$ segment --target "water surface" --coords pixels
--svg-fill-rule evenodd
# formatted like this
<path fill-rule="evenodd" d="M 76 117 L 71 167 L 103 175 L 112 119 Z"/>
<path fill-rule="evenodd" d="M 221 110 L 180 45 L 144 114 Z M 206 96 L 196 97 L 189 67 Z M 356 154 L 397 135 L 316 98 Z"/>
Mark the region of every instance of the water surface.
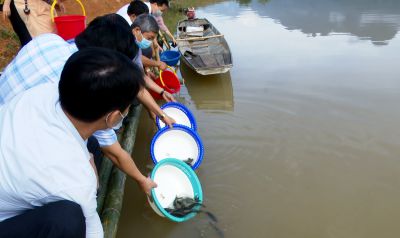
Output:
<path fill-rule="evenodd" d="M 321 238 L 342 237 L 355 238 L 398 237 L 400 233 L 400 188 L 400 113 L 398 103 L 400 99 L 400 0 L 272 0 L 268 1 L 244 0 L 215 3 L 198 8 L 197 15 L 206 17 L 225 35 L 233 54 L 234 67 L 229 74 L 209 77 L 199 77 L 184 66 L 181 70 L 186 82 L 179 99 L 194 112 L 198 122 L 198 130 L 205 144 L 205 158 L 197 172 L 202 183 L 207 207 L 219 218 L 219 226 L 227 237 Z M 203 214 L 183 224 L 172 223 L 159 217 L 151 210 L 144 196 L 135 183 L 129 180 L 126 187 L 126 193 L 118 235 L 120 237 L 219 237 Z M 134 156 L 142 171 L 150 171 L 145 166 L 151 164 L 149 148 L 155 129 L 146 115 L 142 115 Z"/>

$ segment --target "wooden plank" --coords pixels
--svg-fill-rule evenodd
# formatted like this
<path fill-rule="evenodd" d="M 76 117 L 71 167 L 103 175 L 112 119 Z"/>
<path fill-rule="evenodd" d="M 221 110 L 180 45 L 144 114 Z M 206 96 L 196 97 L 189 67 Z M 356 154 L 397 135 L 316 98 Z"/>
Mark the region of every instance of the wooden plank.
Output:
<path fill-rule="evenodd" d="M 202 37 L 197 37 L 183 38 L 179 38 L 175 40 L 177 41 L 188 41 L 203 40 L 213 38 L 223 37 L 224 36 L 223 34 L 219 34 L 219 35 L 206 36 Z"/>
<path fill-rule="evenodd" d="M 219 66 L 217 61 L 215 57 L 215 55 L 210 54 L 206 54 L 204 55 L 199 55 L 199 56 L 204 63 L 205 67 L 215 67 Z"/>
<path fill-rule="evenodd" d="M 103 207 L 104 201 L 107 193 L 107 189 L 111 173 L 113 166 L 113 164 L 111 160 L 105 157 L 103 157 L 103 159 L 99 173 L 99 188 L 97 196 L 97 211 L 100 215 L 101 214 Z"/>

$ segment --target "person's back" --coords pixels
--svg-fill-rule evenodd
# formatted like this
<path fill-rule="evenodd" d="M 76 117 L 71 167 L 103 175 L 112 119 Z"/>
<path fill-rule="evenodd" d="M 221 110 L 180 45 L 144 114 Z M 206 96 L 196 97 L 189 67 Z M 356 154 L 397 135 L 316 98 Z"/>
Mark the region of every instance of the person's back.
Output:
<path fill-rule="evenodd" d="M 50 203 L 66 200 L 77 203 L 82 209 L 86 222 L 86 237 L 102 237 L 102 229 L 100 220 L 96 210 L 97 204 L 96 199 L 97 181 L 94 169 L 89 161 L 90 157 L 85 142 L 92 133 L 102 129 L 111 128 L 120 122 L 128 110 L 130 104 L 144 85 L 142 73 L 128 58 L 114 51 L 97 48 L 88 48 L 77 52 L 69 58 L 62 72 L 59 85 L 51 83 L 43 84 L 21 93 L 10 101 L 0 107 L 0 191 L 0 237 L 7 237 L 11 232 L 11 237 L 30 237 L 28 231 L 25 227 L 31 226 L 37 220 L 42 218 L 43 214 L 30 220 L 29 224 L 21 220 L 21 216 L 29 215 L 30 211 L 43 207 Z M 25 228 L 17 230 L 11 228 L 19 226 Z M 104 95 L 113 95 L 113 98 L 105 98 Z M 32 229 L 44 229 L 34 225 Z"/>
<path fill-rule="evenodd" d="M 96 191 L 96 177 L 89 163 L 89 154 L 86 149 L 85 143 L 62 110 L 58 98 L 57 85 L 48 83 L 36 87 L 21 94 L 0 108 L 0 152 L 0 179 L 1 183 L 0 190 L 0 221 L 18 215 L 23 211 L 56 200 L 67 190 L 75 187 L 80 189 L 83 193 L 79 196 L 82 200 L 90 197 L 95 199 Z"/>

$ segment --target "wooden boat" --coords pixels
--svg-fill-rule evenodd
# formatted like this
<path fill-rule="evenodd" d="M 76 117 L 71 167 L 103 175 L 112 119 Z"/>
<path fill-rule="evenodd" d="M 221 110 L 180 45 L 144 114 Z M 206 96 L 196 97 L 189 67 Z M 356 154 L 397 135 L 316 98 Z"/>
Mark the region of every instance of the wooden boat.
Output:
<path fill-rule="evenodd" d="M 184 62 L 191 68 L 198 73 L 202 75 L 218 74 L 227 72 L 233 67 L 231 53 L 228 45 L 224 37 L 207 19 L 203 18 L 204 19 L 183 20 L 178 23 L 177 28 L 177 43 Z"/>

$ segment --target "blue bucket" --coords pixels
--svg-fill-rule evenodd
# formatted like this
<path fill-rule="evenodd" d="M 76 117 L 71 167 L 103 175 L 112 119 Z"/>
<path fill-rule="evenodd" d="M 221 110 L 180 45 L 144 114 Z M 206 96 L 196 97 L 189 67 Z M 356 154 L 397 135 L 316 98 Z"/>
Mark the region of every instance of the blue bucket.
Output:
<path fill-rule="evenodd" d="M 150 205 L 157 214 L 170 220 L 176 222 L 182 222 L 192 218 L 198 213 L 194 212 L 190 213 L 182 217 L 175 217 L 164 209 L 172 205 L 174 199 L 181 196 L 194 198 L 197 197 L 200 204 L 195 207 L 194 210 L 199 210 L 203 201 L 202 187 L 198 178 L 192 169 L 187 164 L 177 159 L 169 158 L 163 160 L 156 165 L 151 174 L 151 179 L 159 185 L 151 190 L 151 199 L 148 199 Z"/>
<path fill-rule="evenodd" d="M 191 111 L 184 105 L 180 103 L 173 102 L 169 102 L 161 106 L 161 108 L 164 112 L 167 115 L 172 118 L 176 121 L 176 124 L 183 125 L 188 127 L 195 131 L 197 130 L 197 124 L 195 119 Z M 164 122 L 163 123 L 157 115 L 156 119 L 156 123 L 159 130 L 167 126 Z"/>
<path fill-rule="evenodd" d="M 173 128 L 166 127 L 158 131 L 154 136 L 151 143 L 151 156 L 154 164 L 158 164 L 161 161 L 167 158 L 174 158 L 178 159 L 182 161 L 190 161 L 191 167 L 194 169 L 198 168 L 201 163 L 203 159 L 204 151 L 204 147 L 199 135 L 194 131 L 188 127 L 181 125 L 175 124 Z"/>
<path fill-rule="evenodd" d="M 160 54 L 160 60 L 166 63 L 167 65 L 172 66 L 176 66 L 180 58 L 180 52 L 176 51 L 166 50 Z"/>

